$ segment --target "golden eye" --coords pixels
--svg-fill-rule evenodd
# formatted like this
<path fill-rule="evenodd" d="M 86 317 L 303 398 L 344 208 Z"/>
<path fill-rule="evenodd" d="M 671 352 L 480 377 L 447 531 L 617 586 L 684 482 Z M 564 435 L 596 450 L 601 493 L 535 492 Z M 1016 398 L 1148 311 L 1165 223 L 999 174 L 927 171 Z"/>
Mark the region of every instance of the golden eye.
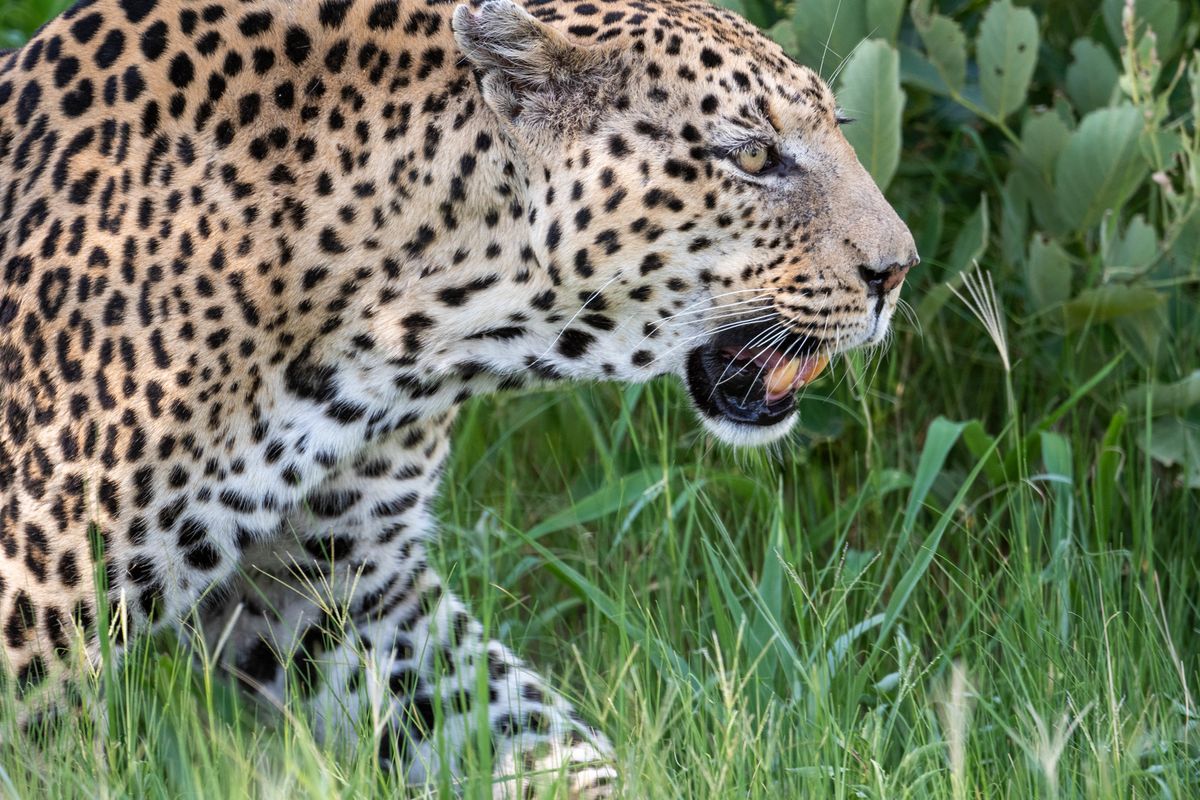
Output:
<path fill-rule="evenodd" d="M 736 158 L 738 167 L 749 174 L 758 174 L 765 170 L 772 160 L 770 151 L 767 147 L 756 145 L 745 148 L 737 153 Z"/>

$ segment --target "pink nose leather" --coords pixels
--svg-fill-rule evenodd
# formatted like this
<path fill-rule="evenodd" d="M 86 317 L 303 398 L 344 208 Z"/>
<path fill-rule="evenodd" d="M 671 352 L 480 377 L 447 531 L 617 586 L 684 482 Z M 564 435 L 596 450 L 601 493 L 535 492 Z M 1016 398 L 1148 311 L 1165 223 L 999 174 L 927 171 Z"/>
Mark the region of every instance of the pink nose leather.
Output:
<path fill-rule="evenodd" d="M 869 293 L 879 295 L 887 294 L 902 284 L 909 270 L 920 261 L 916 257 L 904 264 L 897 262 L 882 269 L 876 269 L 865 266 L 859 266 L 860 275 L 868 287 Z"/>
<path fill-rule="evenodd" d="M 911 264 L 897 265 L 889 269 L 883 282 L 883 288 L 885 293 L 889 292 L 902 284 L 908 272 L 911 268 Z"/>

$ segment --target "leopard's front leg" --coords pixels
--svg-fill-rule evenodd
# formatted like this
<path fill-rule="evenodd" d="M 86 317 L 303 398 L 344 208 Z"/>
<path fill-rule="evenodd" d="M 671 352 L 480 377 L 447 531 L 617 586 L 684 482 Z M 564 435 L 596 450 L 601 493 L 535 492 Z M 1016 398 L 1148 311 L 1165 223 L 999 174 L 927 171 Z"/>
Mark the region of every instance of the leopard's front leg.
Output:
<path fill-rule="evenodd" d="M 457 777 L 466 770 L 461 756 L 478 738 L 478 725 L 488 725 L 496 781 L 495 798 L 551 797 L 589 798 L 610 796 L 615 773 L 611 765 L 611 748 L 606 738 L 584 722 L 566 701 L 498 640 L 484 641 L 482 627 L 455 596 L 445 591 L 438 576 L 426 568 L 414 581 L 414 589 L 387 615 L 359 626 L 359 635 L 372 644 L 371 660 L 390 690 L 380 756 L 405 771 L 411 781 L 437 780 L 442 769 Z M 569 791 L 554 795 L 555 786 Z M 331 695 L 328 700 L 337 705 L 340 699 Z M 347 680 L 355 682 L 353 666 Z"/>
<path fill-rule="evenodd" d="M 381 759 L 413 783 L 458 782 L 483 756 L 474 745 L 485 741 L 494 772 L 495 798 L 559 797 L 596 798 L 613 796 L 616 776 L 607 739 L 584 722 L 566 700 L 500 642 L 483 638 L 484 630 L 429 566 L 424 545 L 431 527 L 425 493 L 402 452 L 382 447 L 363 457 L 361 467 L 333 480 L 317 492 L 316 512 L 337 508 L 337 518 L 310 513 L 297 518 L 283 539 L 260 544 L 246 553 L 243 574 L 225 605 L 204 622 L 212 639 L 227 635 L 221 659 L 248 683 L 282 700 L 285 664 L 290 664 L 326 738 L 345 741 L 372 730 Z"/>

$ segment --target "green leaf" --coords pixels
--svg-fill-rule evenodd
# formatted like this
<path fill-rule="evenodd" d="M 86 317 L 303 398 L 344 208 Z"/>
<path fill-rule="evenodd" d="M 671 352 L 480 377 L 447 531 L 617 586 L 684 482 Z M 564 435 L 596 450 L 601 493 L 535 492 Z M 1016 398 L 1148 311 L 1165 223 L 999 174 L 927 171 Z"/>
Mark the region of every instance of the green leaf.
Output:
<path fill-rule="evenodd" d="M 855 149 L 859 159 L 882 190 L 890 183 L 898 165 L 901 142 L 901 120 L 906 97 L 899 84 L 899 57 L 895 48 L 880 40 L 869 40 L 859 47 L 843 72 L 838 95 L 839 105 L 857 121 L 844 129 L 846 137 Z"/>
<path fill-rule="evenodd" d="M 1154 460 L 1169 468 L 1180 468 L 1183 486 L 1194 489 L 1200 489 L 1200 426 L 1178 417 L 1167 417 L 1153 422 L 1148 441 L 1143 438 L 1140 442 Z"/>
<path fill-rule="evenodd" d="M 1039 234 L 1035 234 L 1030 241 L 1028 262 L 1026 268 L 1026 281 L 1030 299 L 1034 310 L 1042 311 L 1065 303 L 1070 297 L 1072 272 L 1069 256 L 1057 243 Z"/>
<path fill-rule="evenodd" d="M 1178 275 L 1200 276 L 1200 208 L 1195 208 L 1187 216 L 1175 223 L 1176 231 L 1172 247 L 1170 247 L 1167 254 L 1172 272 Z M 1197 159 L 1193 168 L 1197 171 L 1196 182 L 1200 186 L 1200 159 Z"/>
<path fill-rule="evenodd" d="M 1157 235 L 1155 230 L 1140 213 L 1132 218 L 1123 233 L 1115 232 L 1104 256 L 1105 267 L 1111 270 L 1140 270 L 1149 265 L 1158 255 Z"/>
<path fill-rule="evenodd" d="M 1064 306 L 1068 330 L 1077 330 L 1093 324 L 1108 322 L 1126 316 L 1148 311 L 1159 307 L 1163 301 L 1163 297 L 1153 289 L 1142 287 L 1110 284 L 1083 292 Z"/>
<path fill-rule="evenodd" d="M 810 443 L 835 439 L 842 434 L 846 427 L 847 417 L 844 411 L 826 397 L 805 396 L 797 399 L 797 431 Z"/>
<path fill-rule="evenodd" d="M 742 16 L 748 16 L 746 5 L 742 0 L 713 0 L 714 4 L 718 6 L 732 11 Z"/>
<path fill-rule="evenodd" d="M 1176 160 L 1185 161 L 1181 157 L 1187 150 L 1185 143 L 1185 136 L 1178 130 L 1162 130 L 1148 129 L 1140 140 L 1140 148 L 1143 156 L 1152 169 L 1160 170 L 1167 172 L 1174 170 Z"/>
<path fill-rule="evenodd" d="M 767 28 L 773 21 L 778 19 L 778 13 L 770 0 L 714 0 L 715 5 L 728 9 L 746 18 L 760 28 Z"/>
<path fill-rule="evenodd" d="M 1020 156 L 1043 176 L 1051 177 L 1057 159 L 1070 137 L 1071 132 L 1066 123 L 1058 114 L 1052 111 L 1030 113 L 1027 117 L 1021 131 Z"/>
<path fill-rule="evenodd" d="M 1143 124 L 1141 111 L 1131 106 L 1095 110 L 1085 117 L 1077 130 L 1071 135 L 1058 159 L 1055 174 L 1055 194 L 1060 213 L 1072 230 L 1081 230 L 1098 224 L 1106 211 L 1120 207 L 1146 176 L 1149 169 L 1139 147 Z"/>
<path fill-rule="evenodd" d="M 796 27 L 793 21 L 789 19 L 779 21 L 768 30 L 767 34 L 787 53 L 803 63 L 805 60 L 801 52 L 801 47 Z"/>
<path fill-rule="evenodd" d="M 1054 111 L 1028 113 L 1021 131 L 1021 142 L 1014 170 L 1009 177 L 1021 190 L 1028 201 L 1038 225 L 1044 231 L 1051 233 L 1065 232 L 1067 226 L 1063 222 L 1054 196 L 1052 180 L 1056 163 L 1071 134 L 1066 122 Z M 1026 241 L 1023 237 L 1020 245 L 1024 247 Z"/>
<path fill-rule="evenodd" d="M 904 0 L 866 0 L 867 35 L 872 38 L 881 38 L 894 45 L 898 35 L 904 7 Z"/>
<path fill-rule="evenodd" d="M 932 93 L 945 95 L 949 94 L 949 90 L 937 69 L 928 59 L 924 53 L 912 46 L 901 42 L 899 48 L 901 59 L 901 78 L 904 85 Z"/>
<path fill-rule="evenodd" d="M 931 0 L 918 0 L 912 4 L 911 14 L 913 21 L 925 47 L 927 58 L 939 75 L 948 93 L 957 94 L 961 92 L 965 83 L 967 59 L 967 48 L 966 37 L 958 23 L 945 16 L 931 12 L 929 5 Z"/>
<path fill-rule="evenodd" d="M 975 211 L 963 226 L 955 240 L 949 263 L 951 274 L 956 275 L 964 271 L 983 255 L 986 249 L 990 233 L 989 203 L 987 195 L 983 194 Z"/>
<path fill-rule="evenodd" d="M 1150 408 L 1157 414 L 1178 412 L 1200 403 L 1200 368 L 1181 380 L 1170 384 L 1155 383 L 1133 389 L 1126 393 L 1126 401 L 1134 411 L 1140 412 Z"/>
<path fill-rule="evenodd" d="M 1138 361 L 1142 367 L 1149 369 L 1161 362 L 1165 349 L 1164 345 L 1169 344 L 1176 332 L 1172 327 L 1165 305 L 1160 304 L 1154 307 L 1121 316 L 1113 320 L 1112 324 L 1121 342 Z"/>
<path fill-rule="evenodd" d="M 1001 121 L 1023 105 L 1036 62 L 1038 43 L 1038 28 L 1035 16 L 1029 9 L 1014 7 L 1011 0 L 995 0 L 987 10 L 981 23 L 976 44 L 980 86 L 985 108 Z"/>
<path fill-rule="evenodd" d="M 983 459 L 985 472 L 990 483 L 995 486 L 1004 485 L 1006 478 L 1003 462 L 997 451 L 997 440 L 987 432 L 979 420 L 972 420 L 967 423 L 962 432 L 962 440 L 972 455 L 977 459 Z"/>
<path fill-rule="evenodd" d="M 796 4 L 791 21 L 796 37 L 796 51 L 792 53 L 800 62 L 810 67 L 827 79 L 836 73 L 838 69 L 870 34 L 866 19 L 866 0 L 805 0 Z"/>
<path fill-rule="evenodd" d="M 1025 185 L 1015 170 L 1006 178 L 1002 193 L 1000 236 L 1003 259 L 1014 266 L 1026 263 L 1029 213 L 1029 195 Z"/>
<path fill-rule="evenodd" d="M 1112 99 L 1119 77 L 1118 69 L 1107 49 L 1087 37 L 1075 40 L 1071 48 L 1072 62 L 1066 72 L 1066 91 L 1077 110 L 1082 114 L 1108 105 Z"/>

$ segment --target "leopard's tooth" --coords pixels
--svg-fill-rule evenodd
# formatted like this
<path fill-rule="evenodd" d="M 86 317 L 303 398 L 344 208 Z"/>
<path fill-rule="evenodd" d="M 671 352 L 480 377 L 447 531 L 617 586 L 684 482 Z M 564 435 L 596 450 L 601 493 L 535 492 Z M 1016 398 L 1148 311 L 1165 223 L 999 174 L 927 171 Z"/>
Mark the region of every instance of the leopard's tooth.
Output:
<path fill-rule="evenodd" d="M 793 387 L 793 382 L 800 371 L 801 365 L 798 359 L 792 359 L 778 363 L 772 367 L 765 377 L 765 384 L 768 402 L 776 398 L 786 395 Z"/>
<path fill-rule="evenodd" d="M 813 380 L 821 374 L 829 363 L 830 359 L 827 355 L 822 354 L 809 359 L 805 364 L 805 368 L 802 372 L 798 373 L 795 389 L 805 385 Z"/>

